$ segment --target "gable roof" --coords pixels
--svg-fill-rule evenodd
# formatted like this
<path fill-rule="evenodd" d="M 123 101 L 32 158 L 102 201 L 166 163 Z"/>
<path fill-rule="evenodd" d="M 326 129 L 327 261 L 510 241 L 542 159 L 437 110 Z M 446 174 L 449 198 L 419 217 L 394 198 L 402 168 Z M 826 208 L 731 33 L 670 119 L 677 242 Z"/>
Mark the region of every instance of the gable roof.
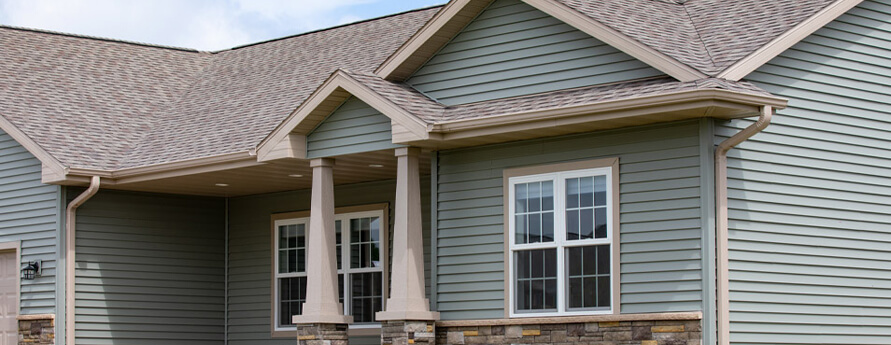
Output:
<path fill-rule="evenodd" d="M 634 56 L 673 72 L 674 79 L 634 81 L 447 107 L 396 81 L 409 75 L 473 19 L 491 0 L 454 0 L 444 7 L 433 7 L 218 52 L 207 52 L 0 26 L 0 127 L 12 134 L 59 176 L 71 169 L 100 172 L 127 171 L 185 164 L 203 159 L 216 162 L 244 160 L 284 126 L 284 120 L 321 89 L 335 70 L 381 101 L 392 105 L 429 131 L 444 130 L 452 123 L 547 111 L 553 107 L 587 107 L 594 103 L 618 102 L 638 96 L 717 91 L 757 97 L 768 102 L 778 101 L 749 83 L 734 82 L 776 54 L 861 1 L 857 0 L 742 0 L 730 3 L 719 0 L 523 0 L 551 14 L 559 12 L 563 19 L 606 42 L 634 52 Z"/>
<path fill-rule="evenodd" d="M 681 81 L 691 81 L 708 77 L 717 77 L 739 80 L 757 67 L 728 72 L 739 63 L 773 43 L 786 48 L 778 49 L 775 55 L 765 55 L 769 59 L 863 0 L 741 0 L 737 1 L 715 0 L 615 0 L 601 1 L 579 0 L 523 0 L 527 3 L 641 60 Z M 453 37 L 457 29 L 469 23 L 489 1 L 456 0 L 449 3 L 441 16 L 436 17 L 375 72 L 388 80 L 402 81 L 448 41 L 442 37 Z"/>

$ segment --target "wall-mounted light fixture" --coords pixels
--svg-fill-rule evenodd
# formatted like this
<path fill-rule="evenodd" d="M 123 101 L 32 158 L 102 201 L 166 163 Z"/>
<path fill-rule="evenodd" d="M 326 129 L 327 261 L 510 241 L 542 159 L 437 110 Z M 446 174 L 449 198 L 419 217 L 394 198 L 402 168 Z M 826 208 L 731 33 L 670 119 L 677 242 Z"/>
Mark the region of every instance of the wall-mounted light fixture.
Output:
<path fill-rule="evenodd" d="M 26 267 L 22 268 L 21 273 L 21 278 L 25 280 L 32 280 L 42 275 L 42 260 L 35 261 L 29 261 Z"/>

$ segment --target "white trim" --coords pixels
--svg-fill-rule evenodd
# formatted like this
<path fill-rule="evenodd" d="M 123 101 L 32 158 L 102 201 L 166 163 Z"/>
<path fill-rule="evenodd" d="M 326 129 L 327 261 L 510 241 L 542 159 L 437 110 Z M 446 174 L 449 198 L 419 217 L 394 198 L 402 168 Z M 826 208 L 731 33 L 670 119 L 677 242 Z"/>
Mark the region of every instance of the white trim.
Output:
<path fill-rule="evenodd" d="M 768 43 L 718 74 L 716 77 L 736 81 L 742 79 L 791 47 L 837 18 L 862 2 L 864 0 L 838 0 Z"/>
<path fill-rule="evenodd" d="M 617 278 L 616 264 L 614 260 L 616 247 L 614 243 L 614 217 L 613 192 L 614 194 L 612 166 L 563 171 L 532 175 L 508 177 L 508 196 L 506 200 L 508 204 L 508 225 L 506 229 L 508 244 L 508 271 L 509 287 L 508 291 L 509 317 L 518 318 L 614 314 L 617 309 L 615 303 L 617 291 L 614 287 L 614 283 Z M 565 266 L 565 248 L 595 245 L 610 245 L 610 277 L 609 281 L 610 291 L 610 305 L 609 309 L 591 310 L 569 310 L 566 299 L 567 291 L 566 281 L 568 273 Z M 557 312 L 517 312 L 515 298 L 516 284 L 514 274 L 515 269 L 514 254 L 517 250 L 556 249 L 557 297 Z M 606 213 L 607 237 L 582 240 L 567 240 L 565 226 L 565 181 L 568 179 L 603 175 L 606 179 Z M 546 243 L 536 243 L 516 244 L 514 240 L 515 223 L 515 184 L 553 180 L 554 223 L 553 228 L 554 241 Z"/>
<path fill-rule="evenodd" d="M 385 209 L 375 209 L 375 210 L 341 213 L 335 214 L 335 222 L 341 221 L 341 268 L 337 270 L 338 275 L 344 274 L 344 294 L 343 311 L 344 315 L 350 315 L 351 293 L 351 287 L 348 280 L 350 274 L 381 272 L 382 295 L 381 305 L 383 310 L 387 295 L 385 280 L 387 276 L 386 257 L 389 253 L 388 242 L 388 223 L 386 219 Z M 351 242 L 348 221 L 352 219 L 376 217 L 379 219 L 379 233 L 380 266 L 369 268 L 350 268 L 350 253 L 349 246 Z M 284 278 L 307 277 L 307 272 L 287 273 L 279 273 L 279 262 L 278 258 L 279 244 L 279 227 L 288 225 L 305 224 L 304 236 L 308 239 L 309 231 L 309 217 L 301 217 L 275 220 L 272 230 L 273 242 L 272 254 L 274 258 L 273 263 L 273 296 L 271 296 L 273 303 L 273 326 L 274 332 L 290 332 L 295 331 L 297 327 L 282 327 L 279 309 L 280 305 L 279 298 L 280 294 L 278 280 Z M 359 329 L 380 328 L 380 323 L 359 323 L 350 325 L 350 329 Z M 310 264 L 307 257 L 306 264 Z"/>

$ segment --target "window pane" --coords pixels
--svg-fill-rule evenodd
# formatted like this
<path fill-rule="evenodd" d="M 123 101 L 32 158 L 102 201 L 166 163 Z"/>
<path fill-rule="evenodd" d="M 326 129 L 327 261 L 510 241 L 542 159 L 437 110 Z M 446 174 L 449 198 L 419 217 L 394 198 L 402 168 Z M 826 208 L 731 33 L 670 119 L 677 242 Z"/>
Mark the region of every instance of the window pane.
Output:
<path fill-rule="evenodd" d="M 541 195 L 542 199 L 541 203 L 541 207 L 543 211 L 550 211 L 554 209 L 554 189 L 552 181 L 545 181 L 541 183 Z"/>
<path fill-rule="evenodd" d="M 341 227 L 342 225 L 340 219 L 335 221 L 336 245 L 336 254 L 337 270 L 342 270 L 342 232 Z"/>
<path fill-rule="evenodd" d="M 579 179 L 579 207 L 592 207 L 594 204 L 594 177 L 585 177 Z"/>
<path fill-rule="evenodd" d="M 305 301 L 306 285 L 306 277 L 298 277 L 296 278 L 283 278 L 279 279 L 279 326 L 288 326 L 292 325 L 292 317 L 302 313 L 302 305 Z"/>
<path fill-rule="evenodd" d="M 566 179 L 566 208 L 579 208 L 579 179 Z"/>
<path fill-rule="evenodd" d="M 380 251 L 379 247 L 380 243 L 378 239 L 380 238 L 379 220 L 378 217 L 369 217 L 365 218 L 350 219 L 350 231 L 351 235 L 350 239 L 350 243 L 351 268 L 357 268 L 380 267 L 381 263 L 379 257 Z"/>
<path fill-rule="evenodd" d="M 351 274 L 351 314 L 354 318 L 354 321 L 358 323 L 369 322 L 374 322 L 375 313 L 382 310 L 381 279 L 382 275 L 379 271 L 372 273 L 367 273 Z"/>
<path fill-rule="evenodd" d="M 600 245 L 596 246 L 574 247 L 566 249 L 568 290 L 567 305 L 568 309 L 599 308 L 609 307 L 608 300 L 610 295 L 609 276 L 609 269 L 601 270 L 601 267 L 609 265 L 609 245 Z M 605 294 L 607 302 L 601 301 L 600 294 Z M 606 281 L 605 286 L 600 286 L 602 279 Z"/>
<path fill-rule="evenodd" d="M 598 301 L 597 303 L 598 307 L 608 308 L 611 304 L 611 297 L 610 290 L 611 292 L 611 287 L 609 283 L 609 277 L 598 277 L 598 285 L 597 289 L 598 293 Z"/>
<path fill-rule="evenodd" d="M 528 184 L 528 212 L 537 212 L 541 211 L 541 201 L 540 196 L 541 182 L 535 182 Z"/>
<path fill-rule="evenodd" d="M 517 244 L 523 244 L 528 243 L 528 227 L 526 219 L 528 218 L 528 215 L 515 215 L 515 239 Z"/>
<path fill-rule="evenodd" d="M 537 243 L 542 241 L 541 232 L 541 214 L 530 214 L 528 218 L 529 234 L 529 243 Z"/>
<path fill-rule="evenodd" d="M 543 213 L 541 221 L 542 227 L 541 231 L 542 233 L 542 242 L 554 242 L 554 215 L 551 211 L 550 213 Z"/>
<path fill-rule="evenodd" d="M 594 217 L 596 230 L 595 231 L 595 238 L 607 238 L 607 210 L 604 206 L 603 208 L 596 208 Z"/>
<path fill-rule="evenodd" d="M 590 239 L 594 238 L 594 213 L 592 209 L 581 209 L 579 219 L 580 217 L 580 222 L 579 239 Z"/>
<path fill-rule="evenodd" d="M 540 249 L 542 250 L 515 251 L 516 267 L 515 280 L 516 307 L 518 311 L 547 310 L 556 309 L 557 284 L 556 249 Z"/>
<path fill-rule="evenodd" d="M 278 257 L 279 273 L 286 273 L 305 272 L 305 235 L 306 233 L 305 224 L 292 224 L 278 227 L 279 245 L 279 252 Z"/>
<path fill-rule="evenodd" d="M 568 240 L 576 240 L 580 238 L 579 210 L 566 210 L 566 231 Z"/>
<path fill-rule="evenodd" d="M 527 205 L 527 201 L 528 197 L 527 194 L 527 184 L 517 184 L 515 187 L 516 200 L 515 205 L 515 213 L 524 213 L 528 211 Z"/>
<path fill-rule="evenodd" d="M 602 176 L 594 176 L 594 184 L 595 206 L 606 206 L 607 195 L 606 194 L 606 176 L 600 175 Z"/>

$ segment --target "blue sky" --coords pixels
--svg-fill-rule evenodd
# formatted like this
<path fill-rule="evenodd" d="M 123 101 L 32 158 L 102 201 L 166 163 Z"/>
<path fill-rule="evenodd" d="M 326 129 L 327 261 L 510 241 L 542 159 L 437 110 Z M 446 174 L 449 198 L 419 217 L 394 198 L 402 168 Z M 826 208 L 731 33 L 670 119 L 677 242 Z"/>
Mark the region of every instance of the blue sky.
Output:
<path fill-rule="evenodd" d="M 204 0 L 0 0 L 0 24 L 111 38 L 212 51 L 333 26 L 444 3 L 446 0 Z"/>

